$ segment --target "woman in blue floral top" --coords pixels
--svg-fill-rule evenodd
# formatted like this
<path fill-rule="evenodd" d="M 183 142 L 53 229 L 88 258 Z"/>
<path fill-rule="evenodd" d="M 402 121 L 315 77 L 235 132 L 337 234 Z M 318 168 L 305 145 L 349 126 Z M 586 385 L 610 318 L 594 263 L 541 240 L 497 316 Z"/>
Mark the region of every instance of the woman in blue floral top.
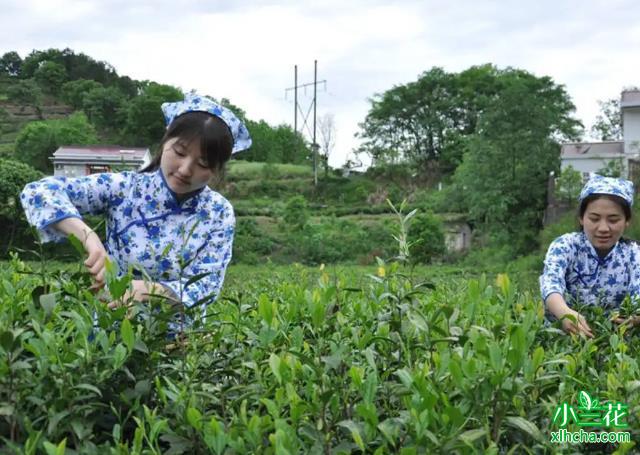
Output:
<path fill-rule="evenodd" d="M 20 196 L 28 221 L 37 228 L 43 241 L 59 241 L 72 234 L 82 241 L 88 257 L 84 263 L 95 280 L 95 288 L 104 285 L 106 257 L 118 264 L 120 272 L 133 267 L 135 279 L 124 300 L 146 301 L 149 294 L 164 294 L 180 300 L 188 307 L 209 303 L 217 297 L 223 282 L 226 268 L 231 258 L 235 221 L 233 208 L 225 198 L 207 186 L 210 179 L 221 171 L 233 153 L 248 148 L 252 142 L 244 125 L 231 111 L 207 98 L 189 94 L 184 101 L 163 104 L 162 109 L 168 126 L 160 146 L 160 152 L 146 168 L 139 172 L 101 173 L 78 178 L 50 177 L 28 184 Z M 106 241 L 104 245 L 96 234 L 82 221 L 82 214 L 104 214 L 106 218 Z M 203 274 L 203 278 L 187 285 L 189 278 Z M 117 306 L 117 302 L 111 302 L 110 308 Z"/>
<path fill-rule="evenodd" d="M 572 308 L 572 304 L 600 305 L 609 309 L 616 309 L 627 295 L 634 299 L 640 295 L 640 249 L 637 243 L 621 238 L 630 221 L 634 194 L 633 184 L 627 180 L 603 177 L 593 174 L 580 193 L 579 221 L 582 227 L 582 231 L 562 235 L 552 242 L 546 255 L 543 273 L 540 278 L 540 288 L 548 312 L 562 321 L 563 329 L 570 333 L 580 333 L 593 338 L 593 332 L 585 318 Z M 616 317 L 616 323 L 627 322 L 633 324 L 639 322 L 634 318 L 629 322 Z M 565 315 L 574 315 L 576 322 L 570 321 Z"/>

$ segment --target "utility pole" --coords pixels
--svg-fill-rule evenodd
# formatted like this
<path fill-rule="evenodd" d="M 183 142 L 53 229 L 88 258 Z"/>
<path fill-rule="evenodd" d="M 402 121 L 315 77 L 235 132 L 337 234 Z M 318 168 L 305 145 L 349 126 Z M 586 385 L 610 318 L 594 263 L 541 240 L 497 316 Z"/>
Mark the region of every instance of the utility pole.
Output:
<path fill-rule="evenodd" d="M 285 99 L 286 93 L 293 89 L 294 93 L 294 132 L 298 133 L 298 112 L 299 110 L 303 120 L 301 129 L 301 133 L 304 137 L 304 130 L 306 126 L 308 134 L 311 138 L 312 142 L 311 146 L 313 155 L 312 159 L 314 178 L 314 186 L 317 186 L 318 179 L 317 172 L 318 165 L 317 160 L 318 149 L 319 147 L 316 140 L 316 126 L 317 104 L 317 87 L 318 83 L 323 84 L 326 91 L 326 80 L 317 81 L 317 60 L 314 60 L 314 79 L 312 83 L 307 83 L 298 85 L 298 68 L 296 64 L 294 67 L 294 86 L 289 88 L 285 89 Z M 313 85 L 313 98 L 306 113 L 303 112 L 298 100 L 298 89 L 307 87 Z M 313 131 L 309 130 L 308 117 L 313 107 Z"/>
<path fill-rule="evenodd" d="M 313 113 L 313 142 L 312 146 L 313 152 L 313 164 L 314 182 L 314 186 L 317 186 L 318 178 L 318 165 L 317 161 L 318 153 L 318 146 L 316 138 L 316 119 L 317 97 L 317 60 L 314 60 L 314 90 Z"/>

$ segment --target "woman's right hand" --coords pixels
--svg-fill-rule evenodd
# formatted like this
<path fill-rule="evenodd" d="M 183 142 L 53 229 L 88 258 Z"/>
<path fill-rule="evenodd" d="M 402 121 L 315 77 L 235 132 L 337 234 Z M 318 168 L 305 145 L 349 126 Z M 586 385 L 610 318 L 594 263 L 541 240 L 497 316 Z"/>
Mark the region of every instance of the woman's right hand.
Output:
<path fill-rule="evenodd" d="M 91 289 L 98 289 L 104 286 L 106 260 L 108 256 L 106 249 L 96 233 L 92 231 L 88 233 L 88 234 L 83 244 L 88 256 L 84 263 L 94 280 L 94 285 Z"/>
<path fill-rule="evenodd" d="M 88 256 L 84 263 L 94 280 L 94 284 L 90 289 L 95 290 L 104 287 L 105 271 L 105 265 L 108 255 L 106 250 L 97 233 L 96 233 L 79 218 L 72 217 L 61 220 L 53 226 L 66 235 L 72 234 L 81 241 Z"/>
<path fill-rule="evenodd" d="M 575 334 L 582 334 L 592 339 L 594 336 L 591 329 L 586 320 L 582 315 L 573 309 L 567 308 L 564 313 L 558 317 L 561 321 L 563 330 L 568 333 Z M 566 316 L 572 316 L 575 318 L 575 322 L 571 319 Z"/>
<path fill-rule="evenodd" d="M 560 293 L 554 292 L 547 296 L 545 303 L 547 308 L 557 319 L 561 321 L 562 327 L 565 332 L 573 334 L 582 334 L 592 339 L 594 336 L 591 329 L 583 316 L 568 306 L 564 298 Z"/>

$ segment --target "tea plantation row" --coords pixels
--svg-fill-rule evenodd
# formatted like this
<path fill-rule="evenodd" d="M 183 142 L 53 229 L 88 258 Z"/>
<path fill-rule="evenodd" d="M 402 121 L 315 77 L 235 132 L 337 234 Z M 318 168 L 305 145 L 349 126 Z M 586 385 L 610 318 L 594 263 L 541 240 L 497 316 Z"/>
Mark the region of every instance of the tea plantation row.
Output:
<path fill-rule="evenodd" d="M 363 274 L 291 267 L 229 280 L 223 296 L 209 307 L 205 317 L 195 312 L 177 313 L 164 301 L 109 312 L 88 290 L 88 277 L 79 270 L 50 273 L 29 267 L 16 258 L 0 271 L 0 437 L 6 453 L 153 454 L 157 453 L 276 454 L 405 453 L 537 453 L 602 451 L 632 452 L 639 434 L 640 381 L 637 335 L 631 330 L 617 329 L 601 314 L 589 314 L 598 336 L 593 341 L 570 337 L 543 323 L 543 307 L 536 294 L 521 289 L 504 274 L 495 279 L 440 278 L 433 282 L 395 264 L 382 264 Z M 554 413 L 561 402 L 577 403 L 582 390 L 602 400 L 628 404 L 626 420 L 633 441 L 614 445 L 558 445 L 550 442 Z M 183 338 L 170 335 L 185 317 L 196 321 Z M 127 282 L 111 280 L 111 291 L 116 293 Z"/>

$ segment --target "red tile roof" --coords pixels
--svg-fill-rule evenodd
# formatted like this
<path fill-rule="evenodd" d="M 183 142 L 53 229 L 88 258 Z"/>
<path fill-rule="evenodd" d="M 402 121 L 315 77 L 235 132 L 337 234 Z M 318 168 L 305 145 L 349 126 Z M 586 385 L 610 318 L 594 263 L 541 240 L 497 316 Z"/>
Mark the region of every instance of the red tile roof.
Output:
<path fill-rule="evenodd" d="M 142 159 L 149 150 L 146 148 L 140 148 L 116 146 L 97 145 L 95 146 L 61 146 L 53 153 L 54 157 L 67 156 L 75 156 L 98 155 L 111 158 L 124 156 L 133 158 Z"/>

